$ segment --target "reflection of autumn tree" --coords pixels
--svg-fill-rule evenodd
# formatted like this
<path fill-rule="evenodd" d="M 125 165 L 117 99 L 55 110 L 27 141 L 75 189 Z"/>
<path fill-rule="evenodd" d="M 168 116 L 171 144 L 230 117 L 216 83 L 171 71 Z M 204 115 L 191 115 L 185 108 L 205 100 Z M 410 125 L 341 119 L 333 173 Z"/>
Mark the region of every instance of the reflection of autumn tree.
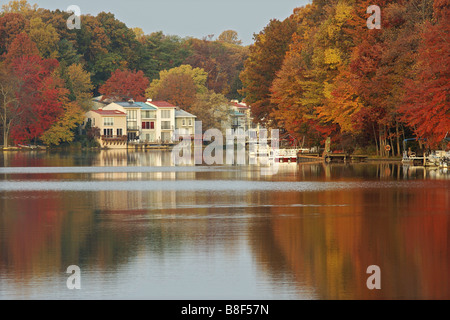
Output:
<path fill-rule="evenodd" d="M 450 227 L 450 219 L 446 213 L 450 201 L 444 183 L 442 187 L 426 193 L 415 188 L 408 191 L 388 188 L 345 191 L 334 191 L 299 193 L 293 192 L 281 196 L 276 192 L 259 199 L 261 204 L 269 203 L 275 205 L 270 208 L 271 220 L 251 232 L 251 241 L 256 256 L 267 272 L 277 279 L 286 267 L 295 277 L 299 291 L 316 292 L 319 299 L 401 299 L 406 298 L 445 299 L 450 296 L 450 289 L 445 284 L 449 281 L 448 276 L 449 261 L 448 234 Z M 366 281 L 369 276 L 366 272 L 368 265 L 380 265 L 381 271 L 382 291 L 367 290 Z"/>
<path fill-rule="evenodd" d="M 103 192 L 31 192 L 9 195 L 0 199 L 0 273 L 11 273 L 21 281 L 49 273 L 62 272 L 70 265 L 78 265 L 82 268 L 87 266 L 91 269 L 116 270 L 143 251 L 155 258 L 160 258 L 170 252 L 182 252 L 186 246 L 195 246 L 199 251 L 210 252 L 212 247 L 218 246 L 224 249 L 225 254 L 235 254 L 236 238 L 226 236 L 241 225 L 241 219 L 226 219 L 221 223 L 217 223 L 217 219 L 210 219 L 210 215 L 230 215 L 237 214 L 234 208 L 213 208 L 206 205 L 216 200 L 216 195 L 208 193 L 162 192 Z M 188 219 L 192 212 L 191 208 L 177 208 L 177 202 L 199 204 L 198 219 Z M 76 179 L 77 175 L 65 174 L 32 175 L 38 179 Z M 136 203 L 151 203 L 152 209 L 144 209 Z M 232 203 L 234 195 L 223 196 L 225 203 Z M 18 197 L 26 198 L 26 201 L 17 201 Z M 180 215 L 181 219 L 173 219 L 175 214 Z M 246 229 L 242 225 L 240 230 Z"/>

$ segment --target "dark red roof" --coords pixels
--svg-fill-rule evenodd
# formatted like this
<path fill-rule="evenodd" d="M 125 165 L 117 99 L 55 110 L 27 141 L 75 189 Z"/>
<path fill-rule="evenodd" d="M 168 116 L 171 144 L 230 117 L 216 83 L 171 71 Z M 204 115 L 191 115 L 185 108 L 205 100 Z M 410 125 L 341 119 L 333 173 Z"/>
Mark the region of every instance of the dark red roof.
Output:
<path fill-rule="evenodd" d="M 108 116 L 108 115 L 111 116 L 117 115 L 118 116 L 126 115 L 125 113 L 117 110 L 106 110 L 101 109 L 97 110 L 92 110 L 92 111 L 97 113 L 101 115 Z"/>
<path fill-rule="evenodd" d="M 165 108 L 172 107 L 170 108 L 175 108 L 177 107 L 173 105 L 168 102 L 164 101 L 146 101 L 149 103 L 157 107 L 161 108 Z"/>
<path fill-rule="evenodd" d="M 246 105 L 240 103 L 234 102 L 232 102 L 232 105 L 238 107 L 236 108 L 247 109 L 250 108 Z"/>

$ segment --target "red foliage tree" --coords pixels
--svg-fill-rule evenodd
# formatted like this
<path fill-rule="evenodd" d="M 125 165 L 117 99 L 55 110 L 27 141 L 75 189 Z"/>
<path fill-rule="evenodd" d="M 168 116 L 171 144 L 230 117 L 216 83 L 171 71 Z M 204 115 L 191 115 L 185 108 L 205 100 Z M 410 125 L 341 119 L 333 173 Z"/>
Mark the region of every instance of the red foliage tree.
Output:
<path fill-rule="evenodd" d="M 439 8 L 435 15 L 440 18 L 436 24 L 427 23 L 423 35 L 423 41 L 420 47 L 417 63 L 417 71 L 415 79 L 406 82 L 404 100 L 399 110 L 403 115 L 403 119 L 409 126 L 413 128 L 418 138 L 425 138 L 430 147 L 436 147 L 450 130 L 450 100 L 449 96 L 450 88 L 450 65 L 449 61 L 450 53 L 450 45 L 448 36 L 450 32 L 450 8 Z"/>
<path fill-rule="evenodd" d="M 39 51 L 36 45 L 29 37 L 26 33 L 21 33 L 17 35 L 17 36 L 10 45 L 8 49 L 7 53 L 4 54 L 5 62 L 6 64 L 10 64 L 14 59 L 19 58 L 25 56 L 30 56 L 39 55 Z"/>
<path fill-rule="evenodd" d="M 29 25 L 29 21 L 20 13 L 6 13 L 0 17 L 0 55 L 5 53 L 9 48 L 11 44 L 16 38 L 20 33 L 25 32 Z"/>
<path fill-rule="evenodd" d="M 117 69 L 105 83 L 99 88 L 99 92 L 104 95 L 103 99 L 109 98 L 115 101 L 123 101 L 132 99 L 136 101 L 140 101 L 142 102 L 146 101 L 145 92 L 148 87 L 150 82 L 144 75 L 143 71 L 137 71 L 123 70 Z"/>
<path fill-rule="evenodd" d="M 17 112 L 20 113 L 20 117 L 16 118 L 14 124 L 11 129 L 11 138 L 17 143 L 29 142 L 32 140 L 36 141 L 42 133 L 49 129 L 61 114 L 63 110 L 63 105 L 67 100 L 68 90 L 64 88 L 64 83 L 55 72 L 59 65 L 56 59 L 42 59 L 38 56 L 33 56 L 25 56 L 14 59 L 11 65 L 12 71 L 17 78 L 19 84 L 16 90 Z"/>

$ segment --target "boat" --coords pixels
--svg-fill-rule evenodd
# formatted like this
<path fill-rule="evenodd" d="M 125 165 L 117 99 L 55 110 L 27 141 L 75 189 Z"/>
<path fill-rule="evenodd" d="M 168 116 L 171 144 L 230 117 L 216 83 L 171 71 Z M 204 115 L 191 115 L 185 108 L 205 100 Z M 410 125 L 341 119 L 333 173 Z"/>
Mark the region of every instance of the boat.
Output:
<path fill-rule="evenodd" d="M 38 150 L 46 150 L 46 147 L 45 146 L 35 145 L 26 145 L 18 144 L 18 147 L 21 149 Z"/>
<path fill-rule="evenodd" d="M 406 151 L 403 152 L 402 163 L 404 164 L 419 165 L 423 165 L 424 161 L 424 156 L 417 156 L 415 152 L 411 152 L 409 153 Z"/>

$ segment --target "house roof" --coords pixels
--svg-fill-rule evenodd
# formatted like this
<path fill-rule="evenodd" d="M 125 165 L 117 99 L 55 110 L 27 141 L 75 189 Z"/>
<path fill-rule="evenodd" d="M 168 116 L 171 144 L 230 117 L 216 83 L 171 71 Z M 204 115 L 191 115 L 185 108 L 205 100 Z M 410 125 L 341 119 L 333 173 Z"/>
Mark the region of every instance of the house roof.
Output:
<path fill-rule="evenodd" d="M 234 111 L 232 115 L 237 116 L 244 116 L 246 115 L 237 111 Z"/>
<path fill-rule="evenodd" d="M 137 102 L 131 101 L 126 101 L 124 102 L 114 102 L 117 104 L 125 108 L 142 108 L 142 106 L 140 106 Z"/>
<path fill-rule="evenodd" d="M 160 108 L 175 108 L 177 107 L 173 105 L 168 102 L 164 101 L 147 101 L 146 103 L 154 106 Z"/>
<path fill-rule="evenodd" d="M 187 117 L 196 118 L 196 116 L 185 111 L 180 109 L 179 109 L 175 111 L 175 115 L 176 119 L 178 117 Z"/>
<path fill-rule="evenodd" d="M 232 105 L 238 108 L 243 109 L 249 109 L 249 108 L 246 104 L 235 102 L 231 102 L 231 106 Z"/>
<path fill-rule="evenodd" d="M 96 110 L 91 110 L 91 111 L 99 114 L 103 116 L 125 116 L 127 115 L 123 112 L 116 110 L 107 110 L 100 109 Z"/>
<path fill-rule="evenodd" d="M 142 110 L 157 110 L 157 108 L 156 107 L 143 102 L 135 102 L 135 104 L 139 105 L 139 107 L 140 105 Z"/>

